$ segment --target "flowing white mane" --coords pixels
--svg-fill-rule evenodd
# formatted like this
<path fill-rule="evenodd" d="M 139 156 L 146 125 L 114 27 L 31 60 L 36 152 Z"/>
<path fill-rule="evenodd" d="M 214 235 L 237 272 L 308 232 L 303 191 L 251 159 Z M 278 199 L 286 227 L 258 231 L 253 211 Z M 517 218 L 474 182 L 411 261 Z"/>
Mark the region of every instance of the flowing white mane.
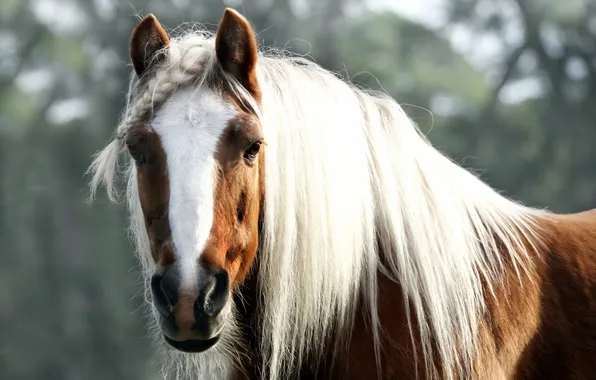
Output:
<path fill-rule="evenodd" d="M 454 379 L 453 371 L 471 371 L 478 326 L 484 306 L 482 279 L 495 284 L 503 265 L 497 244 L 510 253 L 509 260 L 522 270 L 527 266 L 525 242 L 533 238 L 532 216 L 537 212 L 505 199 L 468 172 L 449 160 L 430 145 L 396 102 L 387 96 L 369 94 L 348 84 L 322 68 L 303 59 L 262 55 L 257 67 L 263 102 L 259 105 L 231 78 L 223 78 L 258 110 L 267 143 L 266 166 L 266 196 L 259 254 L 263 305 L 261 312 L 262 349 L 270 379 L 282 379 L 326 342 L 332 330 L 350 331 L 358 301 L 363 301 L 370 313 L 370 323 L 378 343 L 380 331 L 376 310 L 378 273 L 388 276 L 402 285 L 414 325 L 419 326 L 428 375 L 439 375 L 433 363 L 433 356 L 439 359 L 448 379 Z M 131 87 L 130 100 L 117 136 L 121 136 L 140 114 L 151 111 L 179 88 L 185 86 L 203 86 L 217 64 L 212 34 L 193 32 L 171 40 L 165 59 L 143 87 Z M 235 357 L 225 342 L 205 353 L 192 355 L 169 352 L 164 364 L 167 378 L 222 378 L 228 369 L 230 357 Z M 134 165 L 129 164 L 128 200 L 137 250 L 147 279 L 154 270 L 137 193 Z M 111 196 L 122 140 L 116 139 L 93 162 L 92 190 L 104 182 Z M 383 252 L 386 266 L 382 267 L 379 255 Z"/>

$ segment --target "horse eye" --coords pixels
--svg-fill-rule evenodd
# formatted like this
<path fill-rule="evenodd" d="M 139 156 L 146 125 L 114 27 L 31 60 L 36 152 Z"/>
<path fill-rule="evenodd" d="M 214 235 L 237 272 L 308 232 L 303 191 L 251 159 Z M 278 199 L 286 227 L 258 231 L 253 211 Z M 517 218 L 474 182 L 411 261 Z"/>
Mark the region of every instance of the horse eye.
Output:
<path fill-rule="evenodd" d="M 256 158 L 260 150 L 261 144 L 262 143 L 258 141 L 254 143 L 245 151 L 244 156 L 244 158 L 248 161 L 252 163 Z"/>
<path fill-rule="evenodd" d="M 146 161 L 146 153 L 143 145 L 144 145 L 142 141 L 134 141 L 127 140 L 126 143 L 127 148 L 131 156 L 137 165 L 143 165 Z"/>

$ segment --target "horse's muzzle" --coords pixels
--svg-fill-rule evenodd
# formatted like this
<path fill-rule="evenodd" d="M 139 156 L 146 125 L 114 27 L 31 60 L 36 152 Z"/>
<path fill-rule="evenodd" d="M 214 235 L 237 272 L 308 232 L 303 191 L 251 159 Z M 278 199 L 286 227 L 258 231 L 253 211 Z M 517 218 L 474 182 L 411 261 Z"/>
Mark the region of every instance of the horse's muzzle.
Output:
<path fill-rule="evenodd" d="M 228 273 L 223 269 L 210 269 L 199 267 L 196 286 L 189 289 L 182 289 L 178 269 L 173 266 L 166 268 L 159 268 L 151 279 L 151 289 L 155 313 L 158 323 L 167 343 L 178 350 L 185 352 L 199 352 L 207 350 L 217 343 L 222 330 L 230 308 L 226 308 L 229 298 L 230 287 Z"/>

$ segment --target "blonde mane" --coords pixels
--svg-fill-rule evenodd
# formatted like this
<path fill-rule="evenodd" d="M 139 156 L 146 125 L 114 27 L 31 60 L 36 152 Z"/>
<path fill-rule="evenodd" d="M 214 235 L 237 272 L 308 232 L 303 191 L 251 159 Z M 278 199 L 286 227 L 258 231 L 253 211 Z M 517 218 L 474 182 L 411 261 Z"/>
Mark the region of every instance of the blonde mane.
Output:
<path fill-rule="evenodd" d="M 368 310 L 378 355 L 381 330 L 377 316 L 377 277 L 380 272 L 399 283 L 403 289 L 410 326 L 417 325 L 422 348 L 428 376 L 455 379 L 455 373 L 471 374 L 478 328 L 485 305 L 483 282 L 496 287 L 505 259 L 514 265 L 520 277 L 529 264 L 526 242 L 535 241 L 533 219 L 538 212 L 506 199 L 433 148 L 396 102 L 386 95 L 366 93 L 307 60 L 263 53 L 256 68 L 263 99 L 258 105 L 240 85 L 218 69 L 212 34 L 193 31 L 171 40 L 164 58 L 141 86 L 133 82 L 124 116 L 112 142 L 95 159 L 92 166 L 91 192 L 104 183 L 110 197 L 114 199 L 118 159 L 126 129 L 151 113 L 178 88 L 206 86 L 214 72 L 256 110 L 267 139 L 266 170 L 266 195 L 258 258 L 263 307 L 260 311 L 262 351 L 268 379 L 288 378 L 308 358 L 317 357 L 333 331 L 349 335 L 358 303 L 362 301 Z M 221 344 L 203 354 L 180 354 L 169 351 L 164 361 L 164 378 L 226 378 L 238 355 L 231 344 L 235 330 L 232 326 Z M 127 194 L 132 236 L 147 280 L 154 270 L 137 192 L 134 165 L 129 162 Z M 434 366 L 437 357 L 441 370 Z"/>

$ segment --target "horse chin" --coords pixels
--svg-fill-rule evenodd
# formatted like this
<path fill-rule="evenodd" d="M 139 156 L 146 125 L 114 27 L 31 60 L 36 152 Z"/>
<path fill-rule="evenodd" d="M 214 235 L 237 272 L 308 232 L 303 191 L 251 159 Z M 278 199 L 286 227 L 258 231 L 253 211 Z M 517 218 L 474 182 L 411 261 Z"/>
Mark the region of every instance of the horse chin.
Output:
<path fill-rule="evenodd" d="M 211 348 L 216 345 L 220 338 L 218 334 L 214 337 L 206 340 L 193 340 L 193 339 L 181 341 L 173 340 L 164 335 L 165 341 L 173 348 L 182 352 L 189 353 L 198 353 L 203 352 Z"/>

